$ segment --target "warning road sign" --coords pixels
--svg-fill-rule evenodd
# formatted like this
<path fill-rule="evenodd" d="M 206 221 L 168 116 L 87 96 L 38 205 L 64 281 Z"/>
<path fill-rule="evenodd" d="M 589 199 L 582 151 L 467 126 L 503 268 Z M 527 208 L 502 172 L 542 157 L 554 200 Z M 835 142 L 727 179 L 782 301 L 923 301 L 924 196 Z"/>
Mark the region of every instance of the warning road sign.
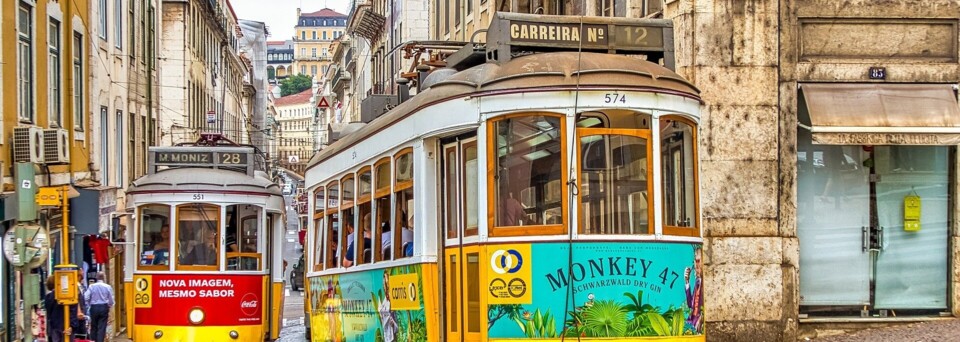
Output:
<path fill-rule="evenodd" d="M 320 108 L 330 108 L 330 104 L 331 102 L 329 97 L 327 96 L 321 96 L 318 101 L 318 103 L 317 107 Z"/>

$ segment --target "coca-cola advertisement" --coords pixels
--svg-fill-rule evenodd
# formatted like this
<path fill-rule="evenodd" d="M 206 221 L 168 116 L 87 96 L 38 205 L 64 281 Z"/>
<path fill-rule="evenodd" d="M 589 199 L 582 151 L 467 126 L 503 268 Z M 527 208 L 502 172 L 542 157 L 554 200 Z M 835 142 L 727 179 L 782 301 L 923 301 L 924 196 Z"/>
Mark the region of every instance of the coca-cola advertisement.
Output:
<path fill-rule="evenodd" d="M 189 325 L 189 311 L 199 308 L 204 312 L 203 326 L 258 325 L 262 322 L 264 302 L 263 275 L 167 275 L 135 275 L 134 284 L 137 297 L 135 301 L 135 320 L 136 324 L 155 325 Z"/>

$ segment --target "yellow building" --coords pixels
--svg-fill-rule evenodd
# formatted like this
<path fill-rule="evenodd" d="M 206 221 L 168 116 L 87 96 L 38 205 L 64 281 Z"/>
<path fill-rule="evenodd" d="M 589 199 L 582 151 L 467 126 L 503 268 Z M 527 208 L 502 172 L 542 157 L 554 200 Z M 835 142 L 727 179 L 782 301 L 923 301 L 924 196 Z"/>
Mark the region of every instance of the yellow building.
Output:
<path fill-rule="evenodd" d="M 296 33 L 294 40 L 294 60 L 291 74 L 302 74 L 312 76 L 318 81 L 325 73 L 332 60 L 332 53 L 330 46 L 332 41 L 344 34 L 346 27 L 347 16 L 327 8 L 312 13 L 301 13 L 299 7 L 297 11 L 298 21 L 295 27 Z"/>
<path fill-rule="evenodd" d="M 0 2 L 0 44 L 7 47 L 0 52 L 0 107 L 3 111 L 3 126 L 0 132 L 0 145 L 4 146 L 0 159 L 3 163 L 4 191 L 11 190 L 13 165 L 20 160 L 49 166 L 49 171 L 38 171 L 38 175 L 48 172 L 52 175 L 49 183 L 64 184 L 73 179 L 90 178 L 89 159 L 91 154 L 89 113 L 88 53 L 89 39 L 85 25 L 89 13 L 88 0 L 59 1 L 7 0 Z M 34 137 L 42 140 L 53 139 L 49 145 L 38 140 L 31 143 L 51 146 L 43 155 L 22 154 L 16 161 L 12 152 L 22 146 L 12 147 L 15 130 L 22 135 L 25 127 L 34 127 L 44 132 Z M 66 140 L 55 141 L 61 135 L 66 135 Z M 45 182 L 47 177 L 37 177 Z"/>

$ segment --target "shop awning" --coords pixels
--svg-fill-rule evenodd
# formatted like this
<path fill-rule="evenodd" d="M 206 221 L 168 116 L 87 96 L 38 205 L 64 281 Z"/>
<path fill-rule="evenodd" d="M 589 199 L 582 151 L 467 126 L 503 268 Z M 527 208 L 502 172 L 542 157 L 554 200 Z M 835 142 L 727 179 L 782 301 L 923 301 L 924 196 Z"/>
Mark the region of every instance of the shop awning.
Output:
<path fill-rule="evenodd" d="M 801 89 L 809 117 L 806 121 L 801 113 L 801 126 L 810 130 L 813 135 L 813 142 L 817 144 L 850 145 L 960 145 L 960 111 L 953 85 L 947 84 L 802 84 Z"/>

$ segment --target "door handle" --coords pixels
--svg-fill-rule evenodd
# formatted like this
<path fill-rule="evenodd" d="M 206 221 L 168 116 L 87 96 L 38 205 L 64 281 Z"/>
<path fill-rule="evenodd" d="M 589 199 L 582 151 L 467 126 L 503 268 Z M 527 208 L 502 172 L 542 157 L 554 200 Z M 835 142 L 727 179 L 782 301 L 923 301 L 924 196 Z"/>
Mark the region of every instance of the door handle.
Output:
<path fill-rule="evenodd" d="M 878 251 L 882 251 L 884 248 L 884 227 L 880 226 L 878 230 Z"/>
<path fill-rule="evenodd" d="M 862 248 L 862 252 L 865 253 L 868 251 L 870 238 L 869 237 L 869 228 L 865 226 L 861 226 L 862 231 L 861 236 Z"/>

